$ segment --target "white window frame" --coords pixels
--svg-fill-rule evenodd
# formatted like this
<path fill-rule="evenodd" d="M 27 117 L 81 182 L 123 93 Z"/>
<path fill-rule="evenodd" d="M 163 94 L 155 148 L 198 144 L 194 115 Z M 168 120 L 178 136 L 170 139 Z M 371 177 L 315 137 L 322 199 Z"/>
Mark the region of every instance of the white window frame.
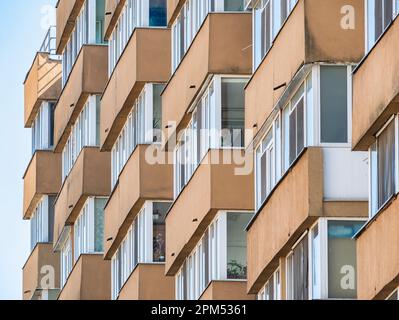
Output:
<path fill-rule="evenodd" d="M 69 276 L 72 271 L 73 267 L 72 241 L 70 232 L 69 231 L 63 243 L 61 244 L 60 248 L 60 256 L 61 260 L 60 267 L 60 281 L 61 287 L 62 289 L 65 285 Z"/>

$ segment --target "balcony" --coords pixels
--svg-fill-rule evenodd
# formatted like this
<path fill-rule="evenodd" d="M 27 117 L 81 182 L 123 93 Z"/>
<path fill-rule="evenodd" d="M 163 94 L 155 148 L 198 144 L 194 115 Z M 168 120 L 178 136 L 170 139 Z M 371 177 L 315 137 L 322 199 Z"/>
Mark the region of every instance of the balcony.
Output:
<path fill-rule="evenodd" d="M 342 18 L 341 8 L 346 5 L 352 5 L 357 13 L 364 13 L 364 1 L 358 0 L 347 1 L 343 0 L 331 1 L 307 0 L 298 0 L 298 2 L 275 39 L 271 48 L 255 72 L 246 89 L 246 128 L 254 131 L 254 135 L 258 132 L 291 81 L 303 65 L 318 62 L 358 62 L 362 59 L 364 52 L 364 19 L 362 14 L 356 14 L 356 24 L 354 30 L 345 30 L 341 28 L 340 22 Z"/>
<path fill-rule="evenodd" d="M 40 296 L 42 291 L 49 290 L 53 291 L 59 289 L 60 283 L 59 275 L 60 265 L 60 258 L 58 253 L 54 253 L 53 250 L 52 244 L 48 243 L 38 243 L 23 267 L 23 300 L 33 300 L 36 296 Z M 49 288 L 42 287 L 42 279 L 44 284 L 47 284 L 47 277 L 52 273 L 55 277 L 53 286 Z M 49 267 L 54 268 L 49 271 Z"/>
<path fill-rule="evenodd" d="M 154 146 L 139 145 L 134 152 L 121 173 L 117 184 L 109 199 L 105 209 L 105 222 L 104 239 L 113 239 L 105 242 L 105 258 L 111 259 L 133 222 L 139 211 L 147 200 L 173 200 L 173 166 L 170 164 L 149 164 L 146 160 L 146 152 Z"/>
<path fill-rule="evenodd" d="M 247 294 L 246 289 L 246 285 L 247 285 L 246 281 L 212 281 L 207 288 L 200 298 L 200 300 L 209 301 L 219 300 L 220 301 L 250 300 L 255 300 L 255 295 Z"/>
<path fill-rule="evenodd" d="M 399 37 L 399 18 L 396 19 L 373 49 L 355 71 L 353 77 L 353 142 L 354 150 L 368 150 L 369 146 L 375 141 L 375 135 L 392 115 L 399 112 L 399 58 L 397 54 L 399 48 L 399 44 L 397 40 Z M 374 75 L 382 72 L 384 75 L 384 82 Z"/>
<path fill-rule="evenodd" d="M 396 198 L 384 211 L 379 214 L 357 238 L 358 284 L 358 298 L 362 300 L 379 299 L 386 299 L 399 285 L 399 217 L 398 213 L 399 207 L 399 202 Z"/>
<path fill-rule="evenodd" d="M 56 36 L 57 40 L 56 42 L 57 54 L 61 54 L 73 30 L 78 16 L 84 4 L 85 0 L 58 0 L 56 7 L 56 23 L 57 27 Z"/>
<path fill-rule="evenodd" d="M 45 101 L 56 101 L 61 93 L 61 84 L 62 70 L 61 61 L 54 59 L 52 59 L 50 53 L 42 52 L 38 52 L 28 73 L 27 74 L 24 84 L 24 123 L 26 128 L 31 127 L 40 106 Z"/>
<path fill-rule="evenodd" d="M 120 14 L 126 1 L 127 0 L 105 0 L 105 9 L 104 36 L 104 40 L 108 40 L 116 24 Z"/>
<path fill-rule="evenodd" d="M 174 276 L 188 256 L 193 250 L 208 226 L 220 210 L 235 211 L 254 211 L 254 194 L 253 171 L 251 170 L 241 172 L 237 171 L 243 168 L 243 164 L 234 164 L 240 161 L 228 161 L 232 158 L 245 160 L 245 164 L 252 163 L 252 158 L 245 157 L 242 150 L 210 150 L 196 171 L 188 184 L 175 201 L 166 218 L 166 275 Z"/>
<path fill-rule="evenodd" d="M 248 287 L 249 293 L 257 293 L 278 267 L 280 258 L 286 256 L 300 236 L 315 223 L 319 217 L 368 217 L 368 201 L 361 201 L 361 195 L 365 200 L 367 196 L 367 165 L 359 155 L 351 153 L 350 149 L 336 151 L 335 149 L 307 148 L 303 152 L 281 180 L 269 196 L 265 203 L 256 214 L 248 228 Z M 337 169 L 343 167 L 340 161 L 346 163 L 347 170 Z M 353 190 L 361 190 L 358 194 L 353 193 Z"/>
<path fill-rule="evenodd" d="M 68 278 L 66 283 L 60 293 L 58 300 L 111 300 L 111 265 L 109 261 L 104 261 L 101 255 L 81 255 Z"/>
<path fill-rule="evenodd" d="M 64 182 L 55 204 L 54 240 L 56 244 L 65 226 L 72 225 L 76 219 L 84 204 L 89 196 L 105 197 L 109 196 L 111 183 L 110 178 L 111 166 L 109 153 L 101 153 L 98 148 L 86 147 L 81 152 L 69 175 Z"/>
<path fill-rule="evenodd" d="M 42 196 L 47 195 L 54 195 L 58 193 L 61 187 L 61 157 L 59 154 L 55 154 L 51 151 L 36 151 L 23 177 L 24 181 L 23 218 L 28 220 L 36 207 Z"/>
<path fill-rule="evenodd" d="M 166 277 L 164 273 L 164 264 L 139 264 L 129 278 L 123 287 L 119 295 L 118 300 L 173 300 L 175 295 L 175 282 L 173 277 Z"/>
<path fill-rule="evenodd" d="M 168 26 L 172 26 L 171 25 L 175 18 L 178 14 L 179 13 L 181 8 L 185 2 L 185 0 L 167 0 L 167 18 Z"/>
<path fill-rule="evenodd" d="M 111 149 L 121 130 L 135 101 L 146 83 L 156 82 L 158 83 L 167 82 L 170 76 L 171 64 L 171 38 L 169 29 L 149 28 L 136 28 L 113 72 L 105 89 L 101 102 L 101 142 L 102 150 L 108 151 Z"/>
<path fill-rule="evenodd" d="M 166 137 L 166 144 L 173 133 L 185 127 L 190 116 L 187 112 L 210 75 L 217 74 L 251 75 L 252 71 L 252 54 L 251 50 L 252 36 L 252 16 L 248 13 L 239 13 L 210 13 L 207 17 L 183 59 L 167 85 L 162 95 L 163 111 L 163 128 L 171 127 L 167 130 Z"/>
<path fill-rule="evenodd" d="M 61 94 L 55 110 L 54 127 L 55 152 L 61 152 L 68 138 L 72 125 L 76 120 L 82 110 L 89 95 L 102 94 L 104 88 L 106 84 L 108 76 L 108 50 L 107 46 L 99 45 L 84 45 L 80 52 L 71 72 L 68 80 Z"/>

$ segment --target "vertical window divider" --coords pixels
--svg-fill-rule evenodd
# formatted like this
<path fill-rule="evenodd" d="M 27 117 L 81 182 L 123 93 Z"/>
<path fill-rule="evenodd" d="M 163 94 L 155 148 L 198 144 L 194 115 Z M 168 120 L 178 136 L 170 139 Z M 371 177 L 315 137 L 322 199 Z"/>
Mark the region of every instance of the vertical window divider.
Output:
<path fill-rule="evenodd" d="M 223 280 L 227 279 L 227 212 L 221 212 L 217 223 L 218 227 L 217 232 L 218 233 L 217 238 L 217 247 L 219 263 L 218 267 L 217 276 L 217 280 Z"/>
<path fill-rule="evenodd" d="M 399 191 L 399 119 L 397 115 L 395 115 L 395 172 L 394 176 L 395 182 L 395 193 L 396 195 Z"/>

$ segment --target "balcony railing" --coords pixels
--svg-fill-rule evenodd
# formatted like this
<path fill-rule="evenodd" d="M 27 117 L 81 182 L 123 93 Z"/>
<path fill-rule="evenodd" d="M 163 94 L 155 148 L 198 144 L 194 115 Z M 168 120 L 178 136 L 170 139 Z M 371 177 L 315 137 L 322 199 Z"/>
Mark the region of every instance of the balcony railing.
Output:
<path fill-rule="evenodd" d="M 39 52 L 48 53 L 49 53 L 52 59 L 61 60 L 61 57 L 58 55 L 56 55 L 56 26 L 50 26 L 40 47 Z"/>

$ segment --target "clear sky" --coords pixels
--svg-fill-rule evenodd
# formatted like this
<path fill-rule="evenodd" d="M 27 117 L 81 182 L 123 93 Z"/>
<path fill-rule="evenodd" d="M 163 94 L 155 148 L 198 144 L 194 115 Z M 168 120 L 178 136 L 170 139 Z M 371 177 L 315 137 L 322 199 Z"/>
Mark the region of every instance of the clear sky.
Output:
<path fill-rule="evenodd" d="M 31 157 L 30 129 L 23 129 L 23 83 L 25 76 L 31 65 L 36 52 L 39 48 L 49 25 L 55 22 L 53 9 L 57 0 L 0 0 L 0 11 L 2 15 L 0 22 L 0 149 L 0 193 L 2 197 L 0 204 L 0 299 L 21 299 L 22 293 L 22 268 L 30 252 L 30 229 L 29 222 L 22 221 L 23 182 L 22 177 Z"/>

